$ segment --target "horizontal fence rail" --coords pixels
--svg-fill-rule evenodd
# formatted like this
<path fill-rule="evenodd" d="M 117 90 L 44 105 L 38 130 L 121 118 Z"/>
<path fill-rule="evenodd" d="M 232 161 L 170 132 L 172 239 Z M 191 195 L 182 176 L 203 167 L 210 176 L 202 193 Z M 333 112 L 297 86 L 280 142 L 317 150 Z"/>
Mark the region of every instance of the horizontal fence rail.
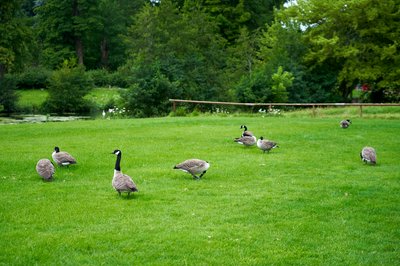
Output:
<path fill-rule="evenodd" d="M 362 118 L 362 106 L 400 106 L 400 103 L 247 103 L 231 102 L 209 101 L 190 100 L 174 99 L 169 99 L 170 102 L 172 102 L 172 111 L 175 112 L 177 103 L 183 103 L 204 104 L 221 105 L 244 106 L 258 107 L 267 106 L 270 108 L 273 106 L 285 106 L 308 107 L 313 107 L 313 114 L 315 117 L 315 107 L 327 107 L 350 106 L 356 106 L 360 107 L 360 115 Z"/>

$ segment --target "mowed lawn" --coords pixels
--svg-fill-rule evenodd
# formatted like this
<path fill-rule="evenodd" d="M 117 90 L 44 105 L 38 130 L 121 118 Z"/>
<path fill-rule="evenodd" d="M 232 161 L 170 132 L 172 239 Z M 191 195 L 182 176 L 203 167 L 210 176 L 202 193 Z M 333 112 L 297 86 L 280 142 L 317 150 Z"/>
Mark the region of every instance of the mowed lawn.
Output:
<path fill-rule="evenodd" d="M 80 121 L 59 123 L 0 125 L 0 264 L 5 265 L 280 265 L 399 265 L 400 258 L 400 120 L 357 118 L 347 130 L 339 128 L 340 118 L 230 117 L 202 116 L 198 117 Z M 56 167 L 55 182 L 43 182 L 35 170 L 36 162 L 42 158 L 50 158 L 55 145 L 72 154 L 79 163 L 68 168 Z M 115 157 L 111 152 L 117 148 L 122 150 L 122 172 L 132 176 L 140 191 L 128 199 L 125 194 L 120 198 L 111 186 Z M 244 147 L 232 141 L 241 134 L 240 124 L 246 124 L 255 134 L 278 142 L 280 147 L 264 154 L 256 147 Z M 173 169 L 173 165 L 189 158 L 200 158 L 210 162 L 211 167 L 200 181 L 193 180 L 189 174 Z M 372 166 L 362 163 L 359 156 L 362 146 L 371 145 L 377 150 L 378 165 Z"/>

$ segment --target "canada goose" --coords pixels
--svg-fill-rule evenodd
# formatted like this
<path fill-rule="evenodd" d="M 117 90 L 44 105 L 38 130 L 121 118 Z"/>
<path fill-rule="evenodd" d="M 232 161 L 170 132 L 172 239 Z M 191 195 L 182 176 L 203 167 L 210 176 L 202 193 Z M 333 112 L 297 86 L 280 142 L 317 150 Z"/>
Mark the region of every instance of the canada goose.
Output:
<path fill-rule="evenodd" d="M 53 180 L 53 176 L 55 172 L 55 170 L 54 166 L 50 160 L 46 159 L 41 159 L 37 162 L 36 166 L 36 170 L 39 175 L 44 179 L 42 180 L 51 181 Z"/>
<path fill-rule="evenodd" d="M 198 159 L 188 159 L 190 160 L 185 160 L 185 161 L 176 165 L 175 165 L 173 169 L 178 169 L 188 173 L 192 175 L 194 179 L 200 179 L 206 172 L 209 169 L 210 165 L 207 161 L 202 160 Z M 196 176 L 196 174 L 200 174 L 200 176 Z"/>
<path fill-rule="evenodd" d="M 361 158 L 363 162 L 368 163 L 370 163 L 374 165 L 376 164 L 376 152 L 374 148 L 370 147 L 364 147 L 361 152 L 360 155 Z"/>
<path fill-rule="evenodd" d="M 346 129 L 344 128 L 348 128 L 352 122 L 350 121 L 352 120 L 347 119 L 346 120 L 342 120 L 340 123 L 340 127 Z"/>
<path fill-rule="evenodd" d="M 244 129 L 243 134 L 242 132 L 242 137 L 246 136 L 250 136 L 251 137 L 255 135 L 250 131 L 249 132 L 246 125 L 241 125 L 241 127 L 239 128 Z"/>
<path fill-rule="evenodd" d="M 122 153 L 121 150 L 118 150 L 118 149 L 111 153 L 117 155 L 116 163 L 115 164 L 114 173 L 112 181 L 112 185 L 121 197 L 121 192 L 127 192 L 129 197 L 131 192 L 135 192 L 139 190 L 137 188 L 131 177 L 127 175 L 122 173 L 120 165 Z"/>
<path fill-rule="evenodd" d="M 242 136 L 244 137 L 236 138 L 234 141 L 245 146 L 254 146 L 252 145 L 256 144 L 257 140 L 255 136 Z"/>
<path fill-rule="evenodd" d="M 77 163 L 74 157 L 73 157 L 67 152 L 60 152 L 59 146 L 58 148 L 57 145 L 54 149 L 54 153 L 53 151 L 52 156 L 53 159 L 58 165 L 63 166 L 67 166 L 71 164 L 75 164 Z"/>
<path fill-rule="evenodd" d="M 271 149 L 279 147 L 276 142 L 271 141 L 267 140 L 264 140 L 262 136 L 258 139 L 257 143 L 257 147 L 261 149 L 265 154 L 265 151 L 269 152 Z"/>

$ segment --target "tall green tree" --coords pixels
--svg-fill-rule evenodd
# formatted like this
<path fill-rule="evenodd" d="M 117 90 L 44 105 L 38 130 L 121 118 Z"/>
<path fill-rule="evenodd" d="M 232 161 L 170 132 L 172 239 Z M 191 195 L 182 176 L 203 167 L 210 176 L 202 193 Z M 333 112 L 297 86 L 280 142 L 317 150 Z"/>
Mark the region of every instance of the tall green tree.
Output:
<path fill-rule="evenodd" d="M 149 96 L 159 100 L 159 107 L 168 102 L 168 98 L 177 97 L 203 99 L 221 99 L 225 94 L 224 85 L 219 77 L 225 63 L 223 41 L 218 34 L 218 29 L 209 16 L 198 7 L 191 5 L 186 5 L 180 10 L 171 0 L 166 0 L 157 5 L 147 4 L 137 16 L 126 39 L 129 45 L 128 53 L 131 59 L 124 68 L 132 69 L 133 80 L 151 82 L 159 85 L 151 87 L 152 94 L 145 90 L 145 84 L 131 86 L 131 91 L 134 95 L 138 89 Z M 170 84 L 164 89 L 172 94 L 166 95 L 162 92 L 164 84 Z M 131 101 L 130 108 L 136 105 Z M 135 97 L 130 97 L 133 101 Z"/>
<path fill-rule="evenodd" d="M 132 17 L 139 11 L 146 1 L 144 0 L 129 1 L 125 0 L 99 0 L 93 8 L 95 11 L 90 19 L 96 21 L 93 26 L 84 37 L 85 51 L 85 66 L 91 69 L 100 68 L 115 70 L 126 62 L 126 44 L 123 40 L 123 35 L 127 35 L 126 34 L 133 21 Z"/>
<path fill-rule="evenodd" d="M 240 35 L 241 30 L 244 26 L 251 33 L 256 30 L 273 21 L 273 16 L 274 8 L 279 8 L 287 1 L 283 0 L 234 0 L 230 1 L 222 0 L 204 0 L 202 3 L 206 12 L 212 15 L 218 24 L 222 35 L 232 45 Z"/>
<path fill-rule="evenodd" d="M 302 24 L 304 37 L 311 47 L 305 58 L 311 64 L 317 67 L 334 62 L 339 65 L 337 84 L 343 97 L 347 99 L 356 83 L 367 83 L 376 93 L 375 100 L 381 101 L 384 89 L 399 88 L 400 84 L 400 19 L 400 2 L 396 0 L 377 1 L 373 0 L 329 0 L 325 1 L 313 0 L 298 0 L 296 5 L 291 6 L 286 12 L 290 19 Z"/>
<path fill-rule="evenodd" d="M 88 12 L 90 9 L 90 0 L 84 0 L 80 1 L 76 0 L 59 1 L 55 0 L 47 0 L 40 3 L 35 9 L 40 41 L 43 46 L 43 60 L 45 64 L 54 67 L 58 65 L 66 59 L 76 57 L 79 63 L 83 65 L 84 63 L 84 48 L 82 38 L 87 32 L 89 24 L 83 19 L 88 16 Z"/>
<path fill-rule="evenodd" d="M 334 62 L 328 62 L 315 68 L 311 63 L 305 61 L 304 58 L 308 52 L 309 46 L 303 36 L 303 32 L 300 24 L 286 18 L 284 12 L 277 12 L 275 21 L 264 29 L 262 34 L 259 39 L 259 49 L 257 55 L 258 60 L 256 67 L 260 67 L 266 71 L 269 75 L 280 67 L 294 75 L 294 79 L 292 85 L 287 87 L 288 97 L 288 102 L 321 102 L 334 101 L 338 100 L 336 96 L 337 92 L 334 88 L 337 81 L 338 67 Z"/>
<path fill-rule="evenodd" d="M 145 0 L 130 1 L 126 0 L 67 0 L 63 1 L 51 0 L 46 0 L 39 3 L 35 9 L 36 14 L 35 18 L 38 31 L 38 38 L 43 48 L 42 57 L 42 61 L 44 64 L 54 68 L 67 59 L 76 57 L 79 63 L 91 69 L 102 67 L 105 68 L 116 69 L 125 62 L 125 50 L 126 48 L 121 36 L 126 34 L 128 26 L 133 22 L 131 18 L 143 5 Z"/>
<path fill-rule="evenodd" d="M 230 96 L 234 99 L 234 87 L 244 76 L 250 77 L 256 67 L 257 59 L 257 52 L 259 48 L 259 41 L 258 32 L 252 33 L 245 27 L 243 27 L 240 32 L 239 36 L 234 43 L 227 48 L 227 61 L 224 74 L 225 82 L 230 89 Z"/>
<path fill-rule="evenodd" d="M 11 71 L 12 69 L 21 68 L 24 63 L 24 60 L 28 54 L 28 45 L 32 35 L 27 23 L 26 17 L 21 8 L 23 1 L 21 0 L 16 0 L 14 1 L 1 1 L 0 8 L 0 79 L 3 78 L 4 74 Z"/>

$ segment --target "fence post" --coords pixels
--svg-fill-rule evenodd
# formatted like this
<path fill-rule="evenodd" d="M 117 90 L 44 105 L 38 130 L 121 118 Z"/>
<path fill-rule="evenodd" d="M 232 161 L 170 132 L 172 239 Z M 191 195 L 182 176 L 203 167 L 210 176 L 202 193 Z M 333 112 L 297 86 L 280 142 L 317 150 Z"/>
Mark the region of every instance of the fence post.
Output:
<path fill-rule="evenodd" d="M 173 108 L 173 112 L 176 112 L 176 102 L 174 101 L 172 101 L 173 106 L 172 110 Z"/>
<path fill-rule="evenodd" d="M 312 105 L 312 112 L 314 118 L 316 115 L 315 105 Z"/>
<path fill-rule="evenodd" d="M 361 104 L 360 107 L 360 114 L 359 114 L 361 118 L 363 115 L 362 111 L 363 113 L 362 106 Z"/>

